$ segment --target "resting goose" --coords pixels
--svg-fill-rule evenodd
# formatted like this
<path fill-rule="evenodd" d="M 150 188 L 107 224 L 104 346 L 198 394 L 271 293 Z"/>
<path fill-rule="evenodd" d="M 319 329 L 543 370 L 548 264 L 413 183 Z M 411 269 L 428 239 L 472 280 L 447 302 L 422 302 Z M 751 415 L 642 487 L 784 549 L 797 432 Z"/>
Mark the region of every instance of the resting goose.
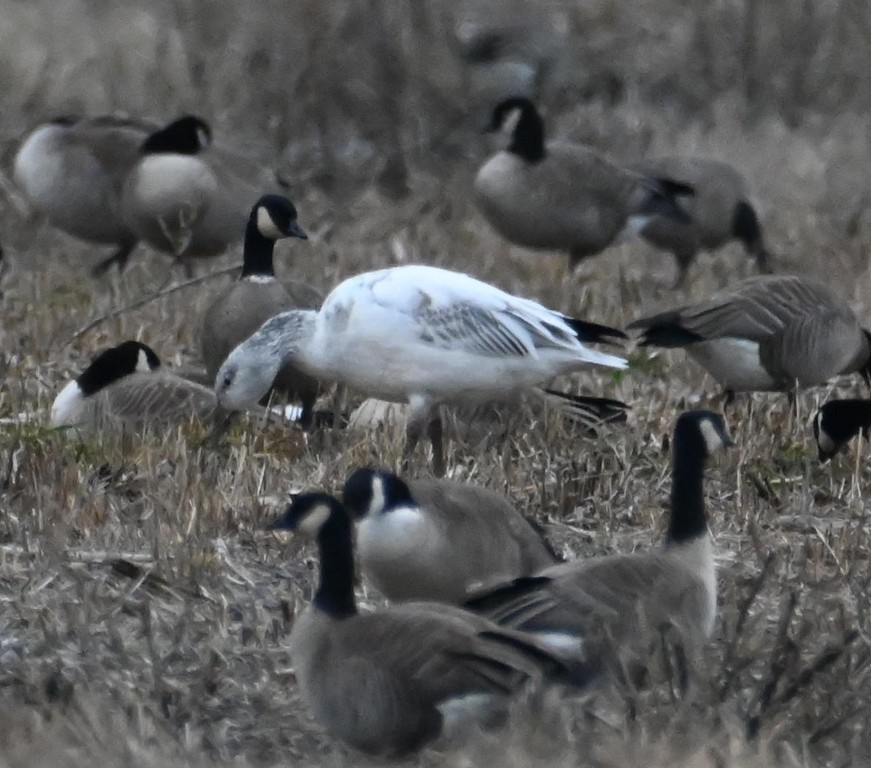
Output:
<path fill-rule="evenodd" d="M 556 562 L 557 558 L 538 530 L 502 495 L 478 485 L 447 480 L 412 480 L 407 483 L 393 473 L 362 468 L 352 473 L 343 486 L 343 502 L 357 522 L 357 545 L 362 573 L 390 601 L 429 600 L 458 604 L 464 601 L 473 589 L 519 576 L 528 575 Z"/>
<path fill-rule="evenodd" d="M 448 742 L 471 724 L 494 725 L 504 716 L 507 703 L 516 694 L 547 679 L 571 681 L 572 670 L 532 637 L 496 626 L 492 622 L 456 607 L 434 603 L 408 603 L 369 613 L 359 613 L 355 599 L 351 517 L 336 499 L 324 494 L 299 494 L 273 528 L 301 531 L 317 540 L 320 565 L 319 583 L 312 604 L 295 619 L 290 638 L 292 661 L 301 692 L 316 718 L 332 736 L 366 753 L 396 756 L 416 750 L 437 738 Z"/>
<path fill-rule="evenodd" d="M 274 316 L 231 353 L 218 372 L 215 384 L 218 399 L 227 409 L 239 409 L 261 400 L 280 368 L 290 362 L 321 381 L 333 381 L 384 400 L 409 403 L 411 412 L 407 425 L 407 452 L 428 431 L 433 442 L 435 472 L 445 472 L 438 407 L 444 403 L 482 403 L 540 388 L 555 377 L 595 364 L 625 369 L 625 359 L 590 349 L 583 342 L 612 342 L 625 336 L 617 329 L 567 317 L 530 300 L 517 297 L 464 274 L 428 266 L 410 265 L 361 274 L 344 281 L 328 295 L 319 311 L 297 310 Z"/>

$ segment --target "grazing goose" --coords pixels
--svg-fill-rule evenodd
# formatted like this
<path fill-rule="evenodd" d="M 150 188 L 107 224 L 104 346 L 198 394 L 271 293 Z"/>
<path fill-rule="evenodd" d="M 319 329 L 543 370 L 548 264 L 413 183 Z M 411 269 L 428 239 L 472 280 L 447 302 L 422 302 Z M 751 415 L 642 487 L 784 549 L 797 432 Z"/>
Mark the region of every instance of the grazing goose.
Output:
<path fill-rule="evenodd" d="M 556 645 L 580 648 L 585 663 L 594 668 L 610 668 L 624 653 L 641 652 L 667 627 L 677 631 L 687 651 L 698 648 L 713 630 L 716 613 L 716 577 L 703 494 L 703 476 L 706 459 L 732 444 L 722 416 L 708 411 L 692 411 L 679 416 L 674 429 L 672 482 L 669 525 L 662 551 L 607 556 L 555 565 L 531 577 L 523 578 L 477 595 L 465 605 L 504 625 L 534 633 Z"/>
<path fill-rule="evenodd" d="M 683 349 L 725 387 L 730 402 L 736 391 L 791 391 L 797 386 L 804 387 L 818 385 L 837 375 L 859 372 L 867 379 L 871 373 L 871 337 L 860 326 L 847 301 L 831 287 L 808 277 L 780 276 L 756 276 L 740 282 L 704 301 L 634 321 L 627 327 L 641 330 L 640 345 Z"/>
<path fill-rule="evenodd" d="M 144 344 L 130 340 L 101 352 L 77 378 L 66 385 L 56 397 L 51 409 L 50 423 L 56 427 L 73 427 L 86 431 L 95 431 L 112 424 L 148 425 L 154 423 L 181 423 L 193 418 L 205 419 L 215 412 L 217 403 L 212 390 L 162 370 L 159 359 L 152 349 Z"/>
<path fill-rule="evenodd" d="M 670 251 L 676 258 L 680 272 L 678 284 L 684 283 L 688 269 L 700 249 L 715 250 L 733 240 L 740 241 L 749 255 L 756 259 L 760 273 L 770 273 L 769 255 L 765 247 L 759 218 L 751 202 L 747 182 L 737 170 L 728 164 L 708 158 L 677 156 L 645 160 L 636 167 L 637 171 L 648 176 L 668 178 L 689 185 L 695 193 L 682 204 L 691 219 L 684 223 L 672 217 L 657 216 L 650 219 L 638 233 L 655 247 Z"/>
<path fill-rule="evenodd" d="M 297 221 L 297 210 L 285 196 L 265 195 L 253 206 L 245 231 L 243 269 L 240 278 L 215 298 L 204 314 L 201 333 L 201 350 L 209 381 L 213 382 L 220 366 L 233 349 L 252 334 L 271 316 L 293 309 L 317 309 L 323 299 L 312 290 L 302 291 L 284 285 L 276 279 L 273 264 L 273 248 L 276 240 L 287 237 L 308 238 Z M 304 425 L 311 424 L 318 387 L 317 381 L 291 365 L 284 365 L 271 385 L 292 398 L 301 400 L 304 411 L 299 421 Z"/>
<path fill-rule="evenodd" d="M 855 436 L 861 433 L 863 437 L 867 439 L 871 430 L 871 400 L 863 399 L 835 399 L 824 404 L 818 411 L 813 420 L 813 429 L 818 448 L 819 461 L 826 462 L 835 455 Z"/>
<path fill-rule="evenodd" d="M 292 660 L 302 695 L 322 725 L 333 736 L 364 752 L 394 756 L 416 750 L 437 738 L 449 740 L 468 723 L 488 725 L 499 719 L 512 695 L 546 678 L 570 681 L 572 670 L 532 637 L 499 627 L 487 620 L 456 607 L 435 603 L 408 603 L 369 613 L 359 613 L 355 604 L 352 523 L 348 513 L 335 498 L 324 494 L 307 493 L 296 496 L 286 513 L 274 524 L 275 528 L 299 531 L 317 539 L 320 564 L 319 582 L 312 604 L 295 620 L 290 639 Z"/>
<path fill-rule="evenodd" d="M 466 599 L 472 589 L 533 573 L 557 561 L 556 556 L 531 523 L 502 495 L 480 486 L 445 480 L 415 480 L 407 483 L 392 473 L 359 468 L 346 481 L 343 491 L 343 503 L 357 521 L 357 545 L 362 572 L 383 595 L 392 601 L 429 600 L 458 604 Z"/>
<path fill-rule="evenodd" d="M 24 140 L 15 157 L 13 172 L 15 180 L 34 209 L 46 216 L 52 225 L 87 242 L 116 245 L 116 252 L 97 266 L 93 272 L 100 273 L 116 262 L 122 269 L 138 240 L 122 218 L 120 208 L 121 189 L 126 175 L 139 159 L 139 146 L 156 127 L 147 122 L 111 116 L 74 119 L 62 118 L 39 125 Z"/>
<path fill-rule="evenodd" d="M 618 368 L 626 367 L 626 360 L 586 348 L 582 341 L 608 342 L 625 337 L 621 331 L 565 316 L 528 299 L 518 298 L 466 275 L 434 267 L 411 265 L 364 273 L 345 280 L 328 295 L 319 311 L 301 310 L 283 313 L 267 321 L 254 335 L 233 350 L 218 372 L 215 385 L 219 401 L 228 409 L 238 409 L 261 400 L 279 369 L 290 361 L 320 381 L 333 381 L 385 400 L 409 403 L 411 411 L 406 428 L 408 453 L 428 430 L 433 444 L 435 472 L 444 474 L 444 462 L 439 405 L 443 403 L 481 403 L 540 387 L 558 375 L 571 373 L 592 363 Z"/>
<path fill-rule="evenodd" d="M 248 159 L 212 144 L 210 127 L 198 117 L 187 116 L 150 135 L 141 146 L 139 159 L 128 175 L 123 189 L 122 208 L 125 221 L 138 237 L 156 249 L 179 258 L 216 256 L 240 239 L 252 205 L 264 191 L 279 187 L 276 178 Z"/>
<path fill-rule="evenodd" d="M 619 166 L 585 146 L 567 143 L 545 142 L 543 120 L 532 103 L 526 98 L 512 98 L 500 103 L 493 112 L 491 130 L 509 130 L 512 139 L 508 149 L 495 154 L 478 171 L 474 184 L 476 202 L 483 215 L 502 236 L 515 244 L 531 248 L 568 251 L 572 265 L 605 249 L 624 233 L 636 232 L 651 216 L 662 216 L 688 222 L 688 216 L 677 204 L 675 195 L 692 194 L 692 188 L 669 180 L 644 176 Z"/>

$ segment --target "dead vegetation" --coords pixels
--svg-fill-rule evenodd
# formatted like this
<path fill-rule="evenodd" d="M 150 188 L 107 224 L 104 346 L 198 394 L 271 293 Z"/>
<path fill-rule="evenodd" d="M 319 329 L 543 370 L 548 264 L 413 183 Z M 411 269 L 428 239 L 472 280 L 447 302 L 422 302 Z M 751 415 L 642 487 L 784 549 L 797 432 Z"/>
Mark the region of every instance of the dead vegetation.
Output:
<path fill-rule="evenodd" d="M 204 448 L 202 429 L 192 426 L 134 441 L 114 437 L 79 443 L 43 427 L 55 390 L 97 349 L 131 336 L 146 340 L 172 365 L 196 359 L 198 318 L 225 277 L 198 284 L 104 320 L 76 338 L 76 329 L 155 290 L 172 277 L 167 259 L 140 250 L 128 272 L 94 283 L 87 274 L 96 250 L 21 218 L 13 197 L 3 201 L 0 426 L 0 766 L 360 764 L 323 735 L 297 698 L 285 639 L 296 613 L 309 599 L 314 576 L 312 551 L 262 531 L 291 488 L 339 488 L 350 469 L 364 462 L 397 467 L 400 443 L 389 429 L 338 435 L 235 431 L 219 451 Z M 277 266 L 283 273 L 323 289 L 362 269 L 415 261 L 459 268 L 555 307 L 618 325 L 667 302 L 702 296 L 753 270 L 736 247 L 696 262 L 685 294 L 670 292 L 673 264 L 638 243 L 617 246 L 570 279 L 560 258 L 510 248 L 493 235 L 469 204 L 469 180 L 486 150 L 477 134 L 483 105 L 468 102 L 467 84 L 449 38 L 451 4 L 278 2 L 238 3 L 0 0 L 0 139 L 7 162 L 22 131 L 43 117 L 66 112 L 127 111 L 163 119 L 194 110 L 214 121 L 217 136 L 279 165 L 313 241 L 278 245 Z M 720 624 L 687 697 L 667 686 L 626 693 L 594 711 L 590 702 L 538 701 L 539 717 L 519 718 L 507 735 L 485 736 L 460 755 L 423 754 L 418 764 L 796 766 L 861 764 L 871 759 L 868 588 L 867 463 L 848 456 L 819 467 L 805 421 L 831 392 L 820 390 L 799 397 L 800 419 L 774 395 L 742 400 L 728 418 L 739 448 L 709 471 L 708 496 L 720 559 Z M 714 2 L 702 8 L 675 1 L 641 6 L 603 1 L 561 6 L 569 21 L 567 59 L 545 102 L 553 133 L 585 140 L 628 160 L 649 152 L 709 153 L 735 163 L 753 182 L 780 269 L 818 274 L 843 288 L 867 320 L 871 182 L 867 128 L 870 12 L 863 2 Z M 630 426 L 595 443 L 577 437 L 553 415 L 527 408 L 510 438 L 483 440 L 455 455 L 453 475 L 509 492 L 570 557 L 647 547 L 661 534 L 669 484 L 666 436 L 679 409 L 717 402 L 714 385 L 678 354 L 634 355 L 630 375 L 590 374 L 577 386 L 633 403 Z M 239 257 L 231 253 L 211 266 L 231 266 Z"/>

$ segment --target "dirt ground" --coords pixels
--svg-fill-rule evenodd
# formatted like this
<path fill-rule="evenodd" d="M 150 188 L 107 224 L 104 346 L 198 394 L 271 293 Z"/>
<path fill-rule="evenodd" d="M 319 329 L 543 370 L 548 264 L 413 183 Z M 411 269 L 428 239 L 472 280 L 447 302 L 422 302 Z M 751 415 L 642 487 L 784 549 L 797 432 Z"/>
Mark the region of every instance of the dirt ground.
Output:
<path fill-rule="evenodd" d="M 469 184 L 490 149 L 478 132 L 489 105 L 477 102 L 448 38 L 454 3 L 407 6 L 267 0 L 257 4 L 64 0 L 0 0 L 0 245 L 0 294 L 0 766 L 358 765 L 372 763 L 334 743 L 316 726 L 297 694 L 286 640 L 295 616 L 309 601 L 316 574 L 313 548 L 263 530 L 293 490 L 339 488 L 351 469 L 365 463 L 395 468 L 400 463 L 401 429 L 312 434 L 238 426 L 219 450 L 204 448 L 201 426 L 80 442 L 45 426 L 54 394 L 99 349 L 130 337 L 150 343 L 167 365 L 196 363 L 201 312 L 232 275 L 213 278 L 106 318 L 185 274 L 167 258 L 140 247 L 126 272 L 94 280 L 88 269 L 106 254 L 29 218 L 8 177 L 17 142 L 29 127 L 54 114 L 122 111 L 163 120 L 194 111 L 211 119 L 217 139 L 280 169 L 311 239 L 277 245 L 277 270 L 324 290 L 358 271 L 414 261 L 459 269 L 566 312 L 621 327 L 646 312 L 706 295 L 756 270 L 737 244 L 699 258 L 684 289 L 674 291 L 672 259 L 638 242 L 616 245 L 571 276 L 561 255 L 526 251 L 501 242 L 472 206 Z M 808 423 L 817 406 L 836 393 L 863 393 L 858 377 L 800 395 L 797 418 L 780 395 L 742 397 L 726 415 L 738 447 L 709 468 L 706 495 L 719 562 L 720 620 L 687 697 L 660 686 L 594 717 L 584 701 L 547 699 L 533 718 L 520 711 L 506 734 L 483 735 L 459 753 L 424 752 L 412 765 L 685 766 L 837 766 L 871 764 L 871 669 L 867 461 L 852 452 L 820 467 Z M 568 19 L 565 57 L 542 96 L 550 134 L 586 141 L 624 161 L 665 152 L 712 155 L 732 162 L 750 178 L 779 271 L 819 275 L 844 291 L 863 321 L 871 316 L 868 251 L 871 240 L 871 137 L 867 128 L 870 12 L 863 2 L 718 2 L 698 9 L 682 2 L 627 4 L 601 1 L 546 5 Z M 568 389 L 616 397 L 633 405 L 628 426 L 591 441 L 531 403 L 514 416 L 508 437 L 481 435 L 453 445 L 449 474 L 507 492 L 567 557 L 647 549 L 662 537 L 670 479 L 664 440 L 680 410 L 723 405 L 716 384 L 680 354 L 628 350 L 633 366 L 625 376 L 596 370 L 559 384 Z M 237 250 L 194 267 L 198 275 L 239 262 Z M 376 606 L 380 598 L 361 587 L 360 601 Z"/>

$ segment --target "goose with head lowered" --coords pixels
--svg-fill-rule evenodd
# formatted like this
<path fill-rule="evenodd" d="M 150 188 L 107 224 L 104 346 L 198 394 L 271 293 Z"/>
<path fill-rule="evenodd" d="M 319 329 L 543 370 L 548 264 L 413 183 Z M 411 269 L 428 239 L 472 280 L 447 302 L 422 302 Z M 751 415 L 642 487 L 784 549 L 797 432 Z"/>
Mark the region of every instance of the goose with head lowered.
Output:
<path fill-rule="evenodd" d="M 395 756 L 414 751 L 437 739 L 449 744 L 471 724 L 490 725 L 499 723 L 511 698 L 520 691 L 548 680 L 572 682 L 573 668 L 533 638 L 498 625 L 454 606 L 425 602 L 407 603 L 368 613 L 358 612 L 355 599 L 351 516 L 334 497 L 316 492 L 297 495 L 273 528 L 298 531 L 316 538 L 320 563 L 319 581 L 312 604 L 295 620 L 290 639 L 292 661 L 302 695 L 323 727 L 333 736 L 366 753 Z"/>
<path fill-rule="evenodd" d="M 536 572 L 557 561 L 557 557 L 540 533 L 504 496 L 481 486 L 442 479 L 403 480 L 393 473 L 362 468 L 351 474 L 343 487 L 343 503 L 356 520 L 358 553 L 362 574 L 390 601 L 427 600 L 459 604 L 476 588 Z"/>
<path fill-rule="evenodd" d="M 835 288 L 810 278 L 784 275 L 751 277 L 705 300 L 634 321 L 627 328 L 641 331 L 639 345 L 683 349 L 725 388 L 729 401 L 738 391 L 787 391 L 821 384 L 838 375 L 860 372 L 867 381 L 871 375 L 871 335 L 861 327 L 848 302 Z"/>
<path fill-rule="evenodd" d="M 137 237 L 122 218 L 120 200 L 125 177 L 138 160 L 141 143 L 158 127 L 148 122 L 130 118 L 108 115 L 82 118 L 60 118 L 38 125 L 23 141 L 14 159 L 13 175 L 29 203 L 54 226 L 86 242 L 116 246 L 116 252 L 97 266 L 93 272 L 100 273 L 117 263 L 123 269 L 137 242 Z"/>
<path fill-rule="evenodd" d="M 584 342 L 614 342 L 625 337 L 619 330 L 565 316 L 528 299 L 520 298 L 461 273 L 420 265 L 411 265 L 368 272 L 345 280 L 328 295 L 319 311 L 301 310 L 282 313 L 268 320 L 257 332 L 233 350 L 218 372 L 215 383 L 218 400 L 232 410 L 260 401 L 280 368 L 290 362 L 321 381 L 333 381 L 384 400 L 409 403 L 411 412 L 407 424 L 407 452 L 428 432 L 433 442 L 435 471 L 443 475 L 445 466 L 438 409 L 441 404 L 487 402 L 542 387 L 553 378 L 595 364 L 618 368 L 626 367 L 625 359 L 587 348 Z"/>
<path fill-rule="evenodd" d="M 245 232 L 242 273 L 239 279 L 216 297 L 204 313 L 201 330 L 201 352 L 209 381 L 213 382 L 220 366 L 233 349 L 252 334 L 269 318 L 282 312 L 297 309 L 318 309 L 323 297 L 301 284 L 284 285 L 275 276 L 273 258 L 274 247 L 277 240 L 291 237 L 308 239 L 297 220 L 297 210 L 287 197 L 269 194 L 261 197 L 252 208 Z M 318 382 L 289 363 L 280 369 L 271 388 L 302 402 L 300 423 L 307 427 L 312 421 L 314 404 L 318 393 Z"/>
<path fill-rule="evenodd" d="M 622 167 L 585 146 L 563 142 L 545 142 L 544 122 L 534 105 L 527 98 L 512 98 L 499 103 L 493 113 L 490 129 L 507 131 L 511 137 L 508 148 L 492 156 L 478 171 L 474 184 L 476 205 L 489 223 L 506 239 L 515 244 L 534 249 L 567 251 L 573 267 L 586 258 L 599 253 L 625 234 L 634 234 L 653 216 L 688 222 L 689 218 L 677 202 L 677 196 L 692 195 L 692 187 L 666 179 L 643 175 Z"/>
<path fill-rule="evenodd" d="M 129 340 L 99 353 L 79 376 L 64 387 L 55 399 L 51 409 L 51 425 L 57 427 L 71 427 L 84 431 L 93 431 L 116 424 L 129 424 L 137 426 L 178 423 L 210 417 L 218 405 L 212 390 L 164 370 L 157 355 L 149 346 L 137 341 Z"/>
<path fill-rule="evenodd" d="M 213 144 L 211 129 L 205 121 L 195 116 L 185 116 L 149 136 L 141 145 L 138 160 L 128 174 L 124 184 L 121 203 L 124 221 L 139 238 L 157 250 L 183 259 L 216 256 L 241 239 L 252 204 L 266 191 L 280 191 L 277 177 L 249 158 Z"/>
<path fill-rule="evenodd" d="M 670 515 L 664 548 L 654 552 L 605 556 L 555 565 L 538 573 L 480 593 L 468 601 L 465 606 L 502 624 L 534 634 L 558 647 L 575 648 L 591 671 L 616 671 L 624 660 L 638 661 L 666 631 L 676 632 L 683 648 L 691 653 L 698 650 L 714 629 L 717 596 L 715 568 L 703 492 L 703 477 L 706 460 L 732 443 L 721 415 L 708 411 L 690 411 L 679 416 L 674 429 Z"/>
<path fill-rule="evenodd" d="M 860 434 L 867 440 L 871 431 L 871 399 L 835 399 L 825 403 L 817 412 L 813 420 L 813 430 L 818 449 L 819 460 L 824 463 L 833 457 L 854 437 Z"/>
<path fill-rule="evenodd" d="M 641 237 L 658 248 L 672 252 L 677 261 L 679 270 L 678 284 L 684 283 L 688 270 L 700 249 L 715 250 L 734 240 L 741 242 L 746 252 L 755 259 L 761 273 L 771 273 L 770 256 L 765 246 L 759 217 L 753 204 L 746 179 L 731 165 L 711 158 L 687 156 L 672 156 L 647 159 L 636 165 L 634 169 L 648 176 L 668 178 L 693 187 L 694 194 L 681 201 L 689 220 L 681 221 L 674 217 L 654 216 L 638 231 Z"/>

